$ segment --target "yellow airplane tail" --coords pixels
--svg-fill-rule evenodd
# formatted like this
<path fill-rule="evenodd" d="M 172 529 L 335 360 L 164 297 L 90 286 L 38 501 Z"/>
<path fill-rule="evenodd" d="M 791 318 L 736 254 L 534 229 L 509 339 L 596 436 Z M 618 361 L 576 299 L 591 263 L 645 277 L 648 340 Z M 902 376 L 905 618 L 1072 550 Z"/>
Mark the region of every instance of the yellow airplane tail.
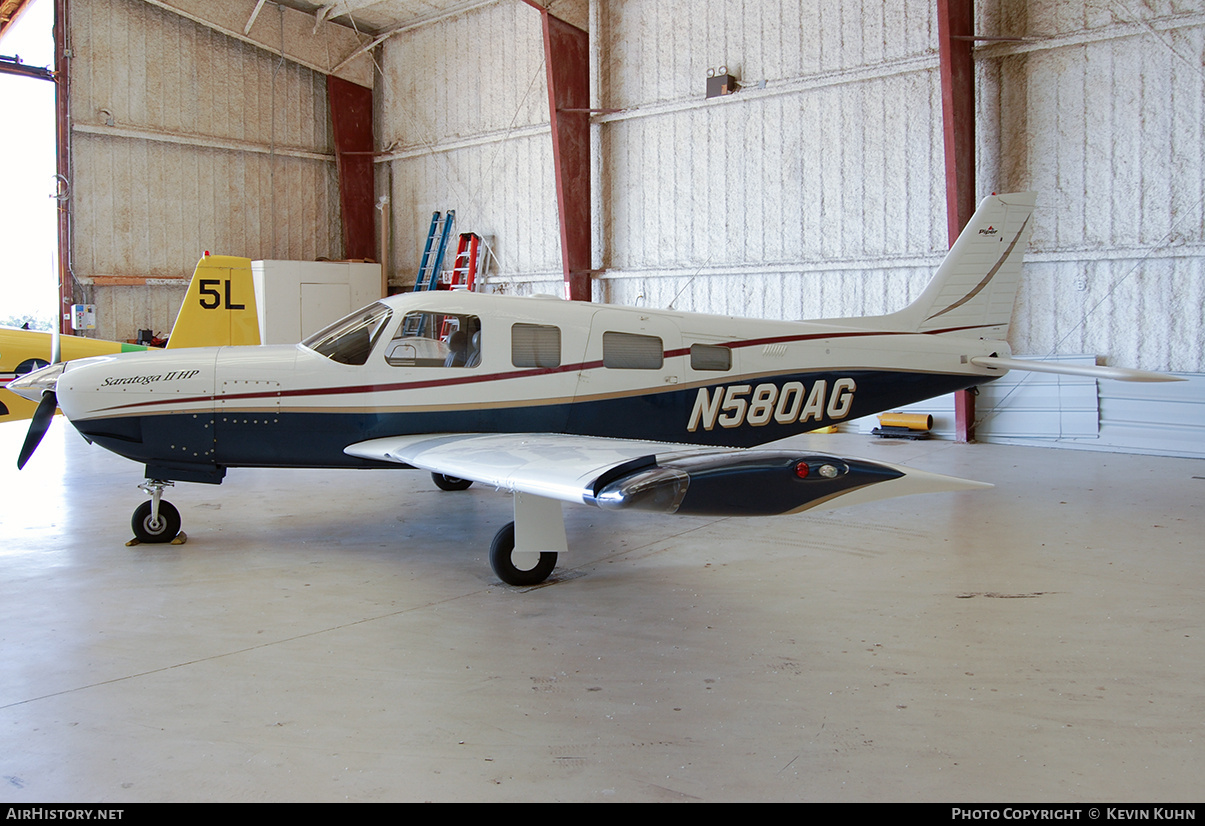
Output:
<path fill-rule="evenodd" d="M 211 256 L 207 254 L 200 259 L 168 340 L 167 349 L 192 347 L 260 344 L 259 326 L 250 259 L 233 256 Z"/>

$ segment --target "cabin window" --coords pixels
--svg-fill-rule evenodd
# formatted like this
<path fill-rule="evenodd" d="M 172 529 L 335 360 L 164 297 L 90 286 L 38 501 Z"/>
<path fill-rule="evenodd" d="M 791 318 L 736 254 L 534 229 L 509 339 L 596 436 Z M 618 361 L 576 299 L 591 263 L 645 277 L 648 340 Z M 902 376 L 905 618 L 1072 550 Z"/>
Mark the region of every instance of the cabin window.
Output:
<path fill-rule="evenodd" d="M 561 332 L 558 327 L 551 325 L 516 323 L 511 327 L 512 351 L 512 363 L 515 367 L 536 368 L 553 368 L 561 366 Z"/>
<path fill-rule="evenodd" d="M 358 311 L 336 322 L 302 341 L 302 345 L 337 362 L 350 365 L 364 365 L 393 312 L 388 307 L 378 303 Z"/>
<path fill-rule="evenodd" d="M 604 332 L 603 337 L 603 356 L 604 366 L 608 368 L 637 369 L 660 369 L 663 364 L 663 343 L 660 337 L 618 332 Z"/>
<path fill-rule="evenodd" d="M 477 367 L 481 359 L 481 325 L 478 317 L 470 315 L 447 314 L 435 312 L 412 312 L 405 315 L 398 329 L 386 349 L 386 362 L 394 366 L 443 367 Z"/>
<path fill-rule="evenodd" d="M 732 357 L 731 349 L 724 346 L 701 344 L 693 344 L 690 349 L 691 369 L 705 371 L 727 371 L 731 369 Z"/>

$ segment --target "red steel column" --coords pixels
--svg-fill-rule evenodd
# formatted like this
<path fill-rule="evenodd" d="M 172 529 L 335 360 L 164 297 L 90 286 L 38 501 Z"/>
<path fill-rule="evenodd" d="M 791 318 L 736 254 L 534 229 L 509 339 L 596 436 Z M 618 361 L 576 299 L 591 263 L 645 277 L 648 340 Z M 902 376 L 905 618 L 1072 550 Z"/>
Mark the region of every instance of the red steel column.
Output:
<path fill-rule="evenodd" d="M 339 181 L 344 247 L 343 258 L 377 260 L 374 221 L 373 128 L 373 93 L 370 89 L 328 74 L 327 82 Z"/>
<path fill-rule="evenodd" d="M 938 29 L 943 113 L 948 232 L 949 244 L 953 244 L 975 211 L 975 97 L 972 49 L 973 25 L 973 0 L 937 0 Z M 959 391 L 956 395 L 956 428 L 958 442 L 974 441 L 974 394 L 970 391 Z"/>
<path fill-rule="evenodd" d="M 592 256 L 591 237 L 590 127 L 589 114 L 589 36 L 587 32 L 553 16 L 544 8 L 531 0 L 524 0 L 541 12 L 543 31 L 561 241 L 562 259 L 566 296 L 571 300 L 591 301 L 590 269 Z"/>

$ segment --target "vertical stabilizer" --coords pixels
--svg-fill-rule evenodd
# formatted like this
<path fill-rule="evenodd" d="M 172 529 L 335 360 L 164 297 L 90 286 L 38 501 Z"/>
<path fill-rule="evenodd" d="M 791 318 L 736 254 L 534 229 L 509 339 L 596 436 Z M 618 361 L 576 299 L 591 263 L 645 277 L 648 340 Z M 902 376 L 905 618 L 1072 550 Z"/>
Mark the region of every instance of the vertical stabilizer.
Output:
<path fill-rule="evenodd" d="M 1032 218 L 1036 197 L 1033 191 L 991 196 L 984 198 L 931 280 L 919 297 L 905 309 L 881 318 L 893 327 L 903 330 L 928 333 L 950 332 L 984 338 L 1005 339 L 1020 278 L 1023 255 L 1032 231 Z"/>
<path fill-rule="evenodd" d="M 250 259 L 232 256 L 206 256 L 198 262 L 186 296 L 178 314 L 167 345 L 168 349 L 192 347 L 257 344 L 261 343 Z"/>

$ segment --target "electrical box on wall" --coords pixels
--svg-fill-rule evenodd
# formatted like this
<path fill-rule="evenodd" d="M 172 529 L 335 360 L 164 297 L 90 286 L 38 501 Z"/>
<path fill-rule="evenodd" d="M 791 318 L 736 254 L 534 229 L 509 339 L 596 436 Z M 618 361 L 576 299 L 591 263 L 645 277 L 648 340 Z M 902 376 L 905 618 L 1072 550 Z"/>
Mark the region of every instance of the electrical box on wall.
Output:
<path fill-rule="evenodd" d="M 706 99 L 732 94 L 740 88 L 736 78 L 728 72 L 727 66 L 721 66 L 717 69 L 709 69 L 706 86 Z"/>
<path fill-rule="evenodd" d="M 93 304 L 73 304 L 70 309 L 70 323 L 73 330 L 91 330 L 96 328 L 96 306 Z"/>

